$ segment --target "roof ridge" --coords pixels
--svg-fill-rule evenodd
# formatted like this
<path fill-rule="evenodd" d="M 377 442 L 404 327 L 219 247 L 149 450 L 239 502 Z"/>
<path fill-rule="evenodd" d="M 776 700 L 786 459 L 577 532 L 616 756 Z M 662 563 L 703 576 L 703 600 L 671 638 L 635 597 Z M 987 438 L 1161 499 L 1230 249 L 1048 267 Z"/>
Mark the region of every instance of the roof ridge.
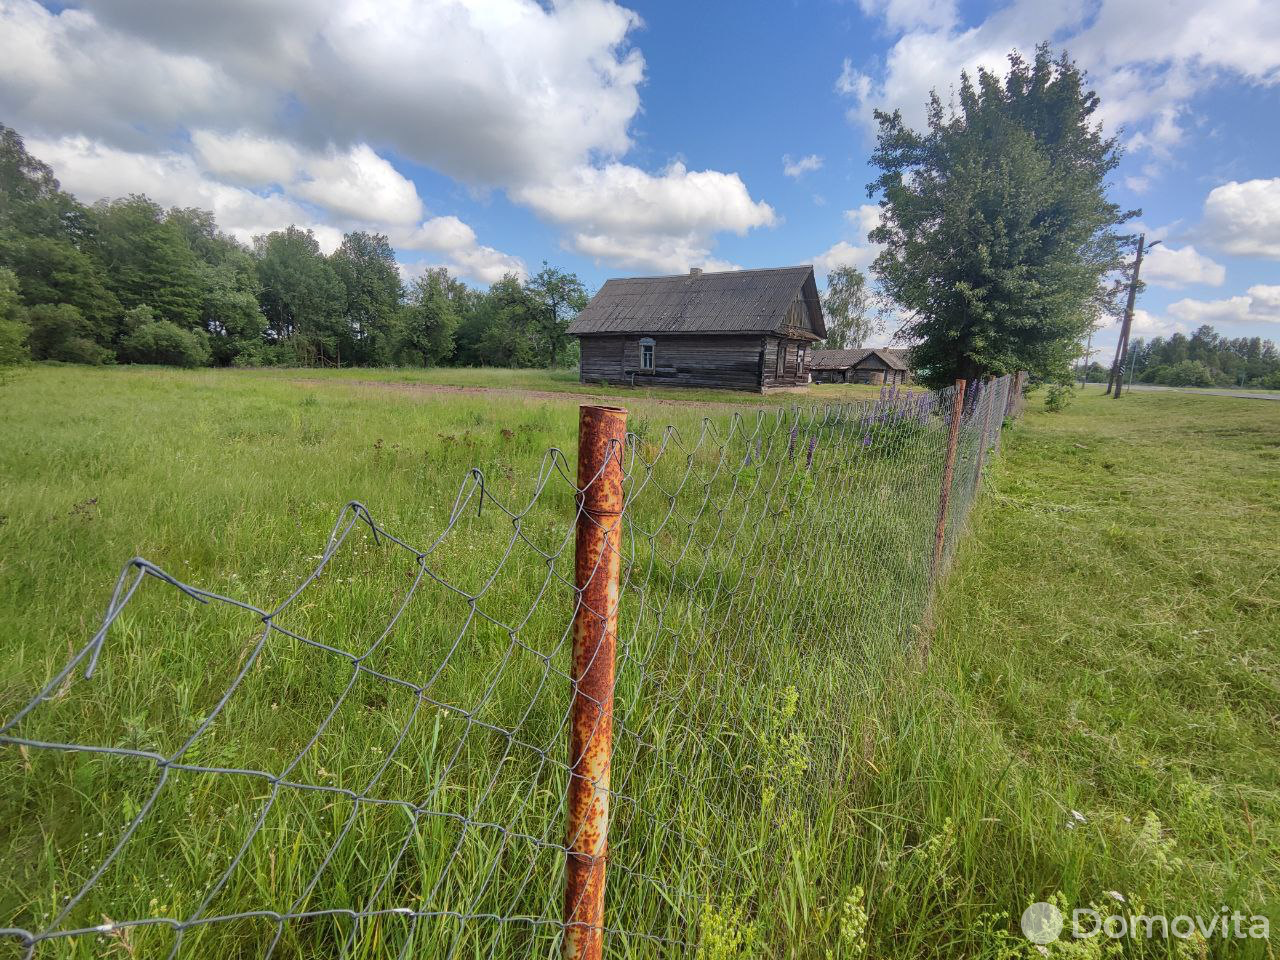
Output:
<path fill-rule="evenodd" d="M 674 274 L 616 277 L 607 278 L 605 282 L 642 280 L 693 279 L 721 276 L 739 276 L 755 274 L 795 271 L 810 271 L 814 269 L 812 264 L 798 264 L 783 267 L 744 268 L 733 270 L 710 271 L 704 270 L 700 273 L 696 274 L 686 272 Z"/>

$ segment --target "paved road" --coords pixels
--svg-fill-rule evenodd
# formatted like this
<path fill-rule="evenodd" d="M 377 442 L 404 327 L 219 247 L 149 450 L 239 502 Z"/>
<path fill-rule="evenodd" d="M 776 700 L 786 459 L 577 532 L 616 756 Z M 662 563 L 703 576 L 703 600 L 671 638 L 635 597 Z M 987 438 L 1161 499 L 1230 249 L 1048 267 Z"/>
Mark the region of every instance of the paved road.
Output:
<path fill-rule="evenodd" d="M 1175 387 L 1147 384 L 1126 385 L 1125 390 L 1180 392 L 1195 394 L 1241 398 L 1280 401 L 1280 391 L 1257 391 L 1214 388 Z M 1105 384 L 1091 383 L 1087 387 L 1098 387 L 1105 390 Z"/>

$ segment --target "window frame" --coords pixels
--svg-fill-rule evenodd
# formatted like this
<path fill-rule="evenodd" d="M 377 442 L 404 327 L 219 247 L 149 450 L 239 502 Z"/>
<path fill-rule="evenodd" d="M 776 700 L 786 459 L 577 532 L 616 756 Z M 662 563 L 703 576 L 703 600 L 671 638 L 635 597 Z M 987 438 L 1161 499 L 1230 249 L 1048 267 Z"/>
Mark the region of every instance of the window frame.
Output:
<path fill-rule="evenodd" d="M 641 372 L 648 373 L 654 373 L 656 370 L 656 341 L 650 337 L 644 337 L 639 340 L 639 368 Z M 646 352 L 647 351 L 648 362 L 646 365 Z"/>

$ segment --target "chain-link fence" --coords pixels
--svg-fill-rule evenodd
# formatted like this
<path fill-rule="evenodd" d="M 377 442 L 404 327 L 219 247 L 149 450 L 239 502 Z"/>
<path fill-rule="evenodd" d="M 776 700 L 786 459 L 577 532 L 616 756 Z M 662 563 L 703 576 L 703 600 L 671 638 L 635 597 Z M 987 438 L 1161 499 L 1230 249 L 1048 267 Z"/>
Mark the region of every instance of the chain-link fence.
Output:
<path fill-rule="evenodd" d="M 887 387 L 878 399 L 820 409 L 762 411 L 704 423 L 695 435 L 639 425 L 580 460 L 578 476 L 558 449 L 548 452 L 526 501 L 502 503 L 476 469 L 464 479 L 444 529 L 416 544 L 384 529 L 360 503 L 347 504 L 309 574 L 278 606 L 255 605 L 248 571 L 244 598 L 209 593 L 137 558 L 124 567 L 98 631 L 2 722 L 7 849 L 17 852 L 0 889 L 0 957 L 518 957 L 559 955 L 670 956 L 695 952 L 712 905 L 757 901 L 784 834 L 804 812 L 803 779 L 822 775 L 840 751 L 841 671 L 913 646 L 935 582 L 952 553 L 1018 390 L 1008 377 L 934 393 Z M 601 508 L 589 495 L 613 473 L 621 480 L 622 513 Z M 803 741 L 790 732 L 797 715 L 817 719 Z M 604 915 L 593 914 L 607 873 Z"/>

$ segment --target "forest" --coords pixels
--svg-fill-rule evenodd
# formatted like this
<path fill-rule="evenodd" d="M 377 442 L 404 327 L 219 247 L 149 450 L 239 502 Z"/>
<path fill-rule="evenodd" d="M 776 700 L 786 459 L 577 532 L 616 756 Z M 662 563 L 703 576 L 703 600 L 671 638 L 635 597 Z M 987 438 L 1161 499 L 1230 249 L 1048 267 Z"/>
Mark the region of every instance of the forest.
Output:
<path fill-rule="evenodd" d="M 1131 346 L 1125 364 L 1126 376 L 1131 375 L 1138 382 L 1172 386 L 1280 388 L 1280 351 L 1275 342 L 1257 336 L 1232 338 L 1221 335 L 1211 325 L 1201 325 L 1190 336 L 1177 331 L 1167 338 L 1136 339 Z M 1107 382 L 1108 368 L 1095 361 L 1089 364 L 1087 377 L 1090 382 Z"/>
<path fill-rule="evenodd" d="M 335 252 L 325 256 L 312 232 L 294 226 L 254 237 L 251 248 L 221 230 L 211 212 L 194 208 L 167 209 L 139 194 L 86 206 L 61 188 L 50 167 L 28 153 L 18 132 L 0 125 L 0 365 L 31 359 L 93 364 L 128 362 L 194 366 L 320 365 L 325 366 L 554 366 L 576 362 L 576 342 L 566 334 L 568 323 L 589 297 L 579 277 L 546 264 L 527 280 L 510 274 L 483 291 L 472 287 L 438 266 L 405 281 L 387 236 L 361 231 L 348 232 Z"/>

